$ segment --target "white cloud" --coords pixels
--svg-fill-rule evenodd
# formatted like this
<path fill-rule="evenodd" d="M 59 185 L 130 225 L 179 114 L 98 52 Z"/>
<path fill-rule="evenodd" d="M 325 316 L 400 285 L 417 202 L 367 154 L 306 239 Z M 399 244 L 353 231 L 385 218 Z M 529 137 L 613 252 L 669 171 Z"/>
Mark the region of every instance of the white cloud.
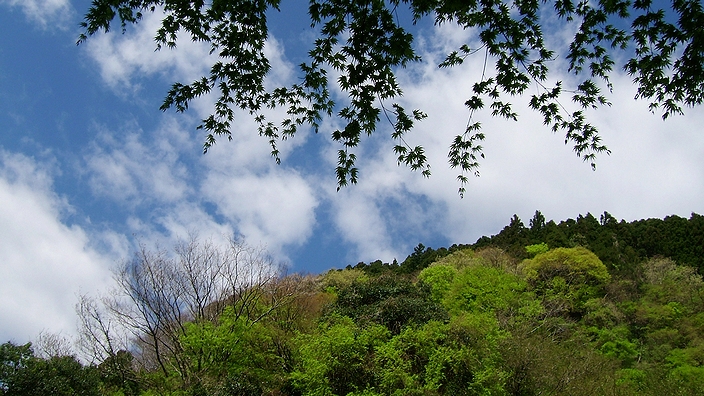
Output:
<path fill-rule="evenodd" d="M 138 92 L 145 78 L 160 74 L 169 83 L 177 81 L 187 84 L 207 74 L 214 63 L 219 59 L 216 54 L 210 54 L 210 43 L 192 41 L 187 33 L 181 32 L 177 47 L 173 49 L 165 47 L 157 51 L 157 46 L 154 37 L 165 15 L 162 10 L 151 13 L 147 12 L 142 20 L 137 24 L 129 26 L 124 34 L 117 28 L 109 32 L 97 34 L 85 43 L 89 57 L 98 64 L 102 78 L 112 89 L 121 94 Z M 273 37 L 269 37 L 263 51 L 270 62 L 272 68 L 266 82 L 268 88 L 284 84 L 291 79 L 293 72 L 293 65 L 285 59 L 282 45 Z M 208 114 L 211 110 L 211 105 L 206 98 L 204 107 L 202 101 L 196 101 L 191 105 L 206 111 L 201 114 Z"/>
<path fill-rule="evenodd" d="M 355 247 L 354 251 L 349 253 L 347 260 L 356 261 L 371 261 L 379 259 L 389 262 L 394 258 L 399 258 L 399 250 L 393 243 L 386 220 L 381 212 L 383 209 L 374 197 L 359 191 L 355 191 L 348 193 L 344 192 L 338 196 L 330 197 L 334 210 L 334 221 L 344 239 Z"/>
<path fill-rule="evenodd" d="M 301 245 L 312 233 L 318 201 L 310 180 L 292 169 L 275 165 L 267 139 L 259 136 L 250 115 L 237 113 L 231 143 L 222 137 L 204 158 L 187 158 L 189 166 L 199 171 L 168 173 L 179 165 L 168 152 L 171 148 L 162 151 L 145 142 L 153 132 L 141 131 L 124 134 L 125 138 L 115 139 L 112 132 L 106 132 L 95 144 L 87 159 L 94 191 L 117 198 L 123 202 L 137 204 L 146 198 L 153 199 L 157 196 L 172 197 L 161 200 L 162 204 L 157 213 L 152 213 L 150 219 L 131 218 L 130 227 L 138 233 L 150 234 L 157 232 L 151 223 L 155 222 L 172 231 L 179 229 L 219 228 L 196 223 L 195 218 L 202 215 L 215 222 L 205 209 L 206 205 L 214 204 L 216 212 L 252 243 L 263 243 L 279 257 L 285 258 L 284 245 Z M 126 90 L 129 96 L 137 92 L 144 77 L 164 75 L 166 80 L 189 82 L 207 72 L 216 58 L 208 54 L 209 46 L 183 39 L 175 50 L 163 49 L 155 53 L 153 38 L 164 13 L 148 13 L 139 24 L 130 27 L 125 35 L 113 32 L 93 37 L 86 42 L 88 55 L 99 65 L 103 80 L 116 91 Z M 293 66 L 285 59 L 283 46 L 274 38 L 270 36 L 264 50 L 272 65 L 272 70 L 266 81 L 267 87 L 289 83 L 293 74 Z M 296 138 L 279 143 L 280 156 L 284 162 L 292 150 L 306 142 L 308 131 L 302 130 Z M 215 98 L 211 95 L 192 102 L 191 109 L 199 118 L 211 113 Z M 186 138 L 189 149 L 200 146 L 203 136 Z M 267 112 L 273 121 L 285 115 L 285 108 Z M 176 214 L 187 208 L 198 216 L 181 216 Z M 155 191 L 160 182 L 165 187 L 163 195 Z"/>
<path fill-rule="evenodd" d="M 324 191 L 325 202 L 332 207 L 333 218 L 337 230 L 344 240 L 355 247 L 348 254 L 347 260 L 351 262 L 381 260 L 389 263 L 394 259 L 403 260 L 416 244 L 424 241 L 417 238 L 429 238 L 441 229 L 445 215 L 443 202 L 437 202 L 430 205 L 425 196 L 415 193 L 407 188 L 414 182 L 428 182 L 418 173 L 413 173 L 404 167 L 398 167 L 390 145 L 381 145 L 378 153 L 368 152 L 359 156 L 360 178 L 358 184 L 344 187 L 335 193 L 335 180 L 330 178 L 318 186 Z M 329 157 L 327 166 L 331 169 L 335 166 L 333 158 Z M 361 151 L 368 151 L 369 147 L 364 147 Z"/>
<path fill-rule="evenodd" d="M 242 122 L 233 133 L 234 141 L 218 144 L 205 156 L 200 154 L 198 136 L 188 135 L 172 116 L 164 116 L 160 125 L 156 131 L 143 131 L 137 126 L 129 125 L 117 131 L 103 129 L 85 157 L 86 171 L 94 193 L 112 200 L 125 208 L 130 214 L 125 226 L 148 246 L 155 245 L 168 246 L 194 232 L 207 238 L 241 234 L 252 244 L 265 244 L 278 259 L 286 261 L 285 245 L 301 245 L 311 235 L 315 220 L 315 209 L 318 204 L 313 188 L 297 171 L 277 166 L 269 154 L 270 148 L 266 140 L 253 133 L 253 123 Z M 284 158 L 292 148 L 288 141 L 282 148 Z"/>
<path fill-rule="evenodd" d="M 188 171 L 179 158 L 179 153 L 194 147 L 188 144 L 187 133 L 174 121 L 173 117 L 163 117 L 162 123 L 152 136 L 148 136 L 137 125 L 129 125 L 116 133 L 103 129 L 98 138 L 91 146 L 91 150 L 86 156 L 87 169 L 90 173 L 90 183 L 95 193 L 134 205 L 138 205 L 146 201 L 167 202 L 175 202 L 181 200 L 187 195 L 189 188 L 187 184 Z"/>
<path fill-rule="evenodd" d="M 447 152 L 453 137 L 464 130 L 469 114 L 463 103 L 470 96 L 472 84 L 481 77 L 484 53 L 477 53 L 461 66 L 450 69 L 436 68 L 446 53 L 473 39 L 471 31 L 444 25 L 421 38 L 427 63 L 412 66 L 401 75 L 405 95 L 402 101 L 409 108 L 420 108 L 430 114 L 406 138 L 411 145 L 424 145 L 434 173 L 429 180 L 396 164 L 388 131 L 382 129 L 357 149 L 360 183 L 335 194 L 335 179 L 321 176 L 317 169 L 293 170 L 287 167 L 287 157 L 309 141 L 305 132 L 282 145 L 283 167 L 274 166 L 266 140 L 258 135 L 249 115 L 237 115 L 231 143 L 223 139 L 204 157 L 182 169 L 177 148 L 165 145 L 172 138 L 157 138 L 147 145 L 151 132 L 129 135 L 120 141 L 106 136 L 89 158 L 96 190 L 122 195 L 126 201 L 160 197 L 161 206 L 151 219 L 130 220 L 131 228 L 156 233 L 154 223 L 174 234 L 202 227 L 213 230 L 228 229 L 229 224 L 253 242 L 263 242 L 280 255 L 285 257 L 285 246 L 303 245 L 313 232 L 321 206 L 332 208 L 332 217 L 343 240 L 351 243 L 359 259 L 391 259 L 406 254 L 417 241 L 408 239 L 441 234 L 452 243 L 471 243 L 482 235 L 498 232 L 514 213 L 527 220 L 537 208 L 549 218 L 559 220 L 590 211 L 596 214 L 606 211 L 629 220 L 704 211 L 703 171 L 699 158 L 704 150 L 701 129 L 703 112 L 697 108 L 686 117 L 664 122 L 647 112 L 647 104 L 633 101 L 629 78 L 616 74 L 614 106 L 591 114 L 613 156 L 600 155 L 595 173 L 563 143 L 563 136 L 550 133 L 540 117 L 525 107 L 525 99 L 515 99 L 521 120 L 517 123 L 494 119 L 484 113 L 475 114 L 488 138 L 483 144 L 487 158 L 481 161 L 481 178 L 471 178 L 463 201 L 458 196 L 457 170 L 447 166 Z M 154 53 L 153 36 L 162 15 L 150 14 L 124 36 L 114 33 L 90 38 L 87 52 L 99 64 L 103 79 L 115 89 L 137 90 L 144 76 L 164 75 L 166 80 L 189 81 L 205 73 L 214 59 L 207 56 L 207 46 L 183 41 L 177 50 Z M 274 66 L 268 84 L 289 83 L 294 71 L 278 41 L 271 39 L 266 48 Z M 327 140 L 320 152 L 309 151 L 302 155 L 321 157 L 329 177 L 336 166 L 336 146 Z M 192 111 L 202 118 L 212 110 L 213 97 L 193 102 Z M 196 148 L 202 141 L 182 132 L 180 147 Z M 326 134 L 336 122 L 331 119 L 320 132 Z M 214 214 L 204 209 L 214 203 Z M 222 215 L 226 220 L 215 220 L 215 214 Z"/>
<path fill-rule="evenodd" d="M 154 131 L 144 131 L 132 122 L 116 131 L 101 127 L 98 136 L 84 157 L 86 174 L 93 192 L 122 206 L 128 213 L 124 226 L 141 242 L 150 247 L 161 246 L 169 247 L 193 233 L 225 243 L 227 237 L 234 233 L 231 225 L 218 223 L 203 207 L 202 198 L 197 191 L 204 169 L 197 143 L 172 116 L 160 116 L 160 122 Z"/>
<path fill-rule="evenodd" d="M 496 119 L 485 113 L 476 113 L 474 120 L 481 122 L 487 139 L 482 143 L 487 158 L 481 161 L 481 178 L 471 176 L 464 199 L 459 198 L 457 176 L 459 171 L 448 166 L 447 155 L 453 136 L 463 133 L 470 113 L 463 104 L 471 95 L 472 84 L 480 79 L 483 67 L 483 53 L 468 58 L 465 64 L 451 69 L 438 69 L 433 62 L 442 57 L 435 52 L 427 55 L 431 62 L 413 66 L 403 78 L 404 97 L 401 101 L 409 108 L 420 108 L 430 115 L 405 137 L 410 144 L 424 146 L 432 167 L 432 176 L 428 180 L 396 164 L 390 141 L 363 146 L 364 156 L 359 156 L 360 184 L 349 188 L 343 199 L 333 196 L 337 225 L 346 240 L 351 241 L 360 253 L 374 252 L 385 260 L 402 245 L 397 235 L 403 235 L 404 225 L 393 224 L 385 213 L 403 206 L 402 199 L 394 199 L 394 192 L 408 194 L 407 201 L 426 199 L 425 210 L 433 209 L 433 214 L 404 207 L 408 219 L 421 219 L 420 224 L 431 225 L 451 243 L 472 243 L 481 236 L 499 232 L 515 212 L 527 223 L 535 210 L 541 210 L 548 219 L 560 220 L 591 212 L 597 216 L 606 210 L 616 217 L 631 220 L 675 214 L 686 217 L 692 212 L 704 213 L 704 167 L 701 160 L 704 149 L 704 111 L 700 108 L 690 110 L 687 116 L 664 121 L 647 111 L 647 103 L 633 100 L 634 91 L 629 77 L 617 72 L 614 78 L 613 106 L 590 113 L 590 120 L 600 129 L 604 142 L 612 151 L 612 155 L 599 155 L 595 172 L 576 156 L 569 145 L 564 145 L 564 135 L 551 133 L 542 123 L 541 117 L 528 108 L 524 98 L 513 98 L 520 116 L 518 122 Z M 466 31 L 429 39 L 438 48 L 450 47 L 471 36 Z M 334 166 L 335 159 L 328 155 L 328 166 Z M 382 129 L 377 135 L 390 134 Z"/>
<path fill-rule="evenodd" d="M 484 129 L 487 133 L 485 148 L 487 159 L 482 162 L 482 177 L 470 181 L 465 205 L 453 201 L 452 194 L 439 190 L 416 189 L 448 203 L 456 213 L 467 213 L 462 218 L 481 218 L 493 213 L 495 230 L 471 230 L 467 227 L 453 226 L 454 237 L 475 238 L 483 233 L 499 231 L 499 227 L 507 222 L 512 213 L 517 213 L 524 219 L 540 208 L 548 218 L 562 219 L 589 211 L 595 214 L 608 211 L 617 217 L 631 220 L 647 217 L 661 217 L 672 214 L 688 216 L 691 211 L 702 212 L 704 172 L 700 159 L 704 144 L 701 134 L 702 111 L 694 111 L 686 117 L 663 123 L 658 116 L 647 112 L 645 103 L 634 101 L 627 77 L 617 79 L 613 108 L 599 110 L 591 115 L 592 121 L 600 128 L 604 141 L 614 153 L 610 156 L 602 155 L 598 158 L 596 173 L 576 157 L 569 146 L 564 146 L 562 136 L 550 134 L 537 116 L 524 108 L 520 123 L 504 122 L 484 118 Z"/>
<path fill-rule="evenodd" d="M 67 203 L 53 192 L 51 174 L 40 164 L 25 156 L 0 150 L 0 253 L 0 335 L 0 340 L 13 340 L 17 342 L 26 342 L 35 337 L 43 330 L 65 334 L 76 334 L 74 306 L 79 290 L 92 290 L 106 284 L 109 275 L 110 259 L 91 248 L 93 242 L 82 228 L 62 223 L 62 215 L 69 208 Z"/>
<path fill-rule="evenodd" d="M 0 0 L 0 4 L 4 3 L 12 7 L 20 7 L 27 18 L 38 24 L 44 29 L 48 28 L 50 24 L 55 25 L 64 29 L 73 12 L 71 5 L 69 0 Z"/>
<path fill-rule="evenodd" d="M 209 170 L 201 188 L 205 199 L 215 204 L 219 213 L 226 217 L 249 242 L 255 244 L 265 244 L 276 256 L 285 257 L 284 249 L 285 245 L 301 245 L 311 236 L 315 222 L 315 210 L 318 204 L 315 192 L 310 183 L 295 171 L 278 168 L 274 165 L 270 165 L 265 170 L 232 164 L 220 155 L 213 153 L 208 155 Z M 219 147 L 223 153 L 228 148 Z"/>
<path fill-rule="evenodd" d="M 209 55 L 209 46 L 201 42 L 193 42 L 188 39 L 180 40 L 176 49 L 163 48 L 157 52 L 154 37 L 165 14 L 159 11 L 152 13 L 145 13 L 144 17 L 138 24 L 129 26 L 125 34 L 120 31 L 119 26 L 107 33 L 101 33 L 89 38 L 85 44 L 88 54 L 99 65 L 101 77 L 109 86 L 118 92 L 126 90 L 131 93 L 139 91 L 141 82 L 146 78 L 158 74 L 165 74 L 170 83 L 173 78 L 186 82 L 190 82 L 200 77 L 214 63 L 213 56 Z"/>
<path fill-rule="evenodd" d="M 183 200 L 159 209 L 154 209 L 150 216 L 141 217 L 135 213 L 126 219 L 126 224 L 135 237 L 137 242 L 143 244 L 149 248 L 159 247 L 169 249 L 181 241 L 187 240 L 192 234 L 204 239 L 211 240 L 216 246 L 223 247 L 227 246 L 229 240 L 235 233 L 230 224 L 217 222 L 202 206 L 200 202 L 188 201 Z"/>

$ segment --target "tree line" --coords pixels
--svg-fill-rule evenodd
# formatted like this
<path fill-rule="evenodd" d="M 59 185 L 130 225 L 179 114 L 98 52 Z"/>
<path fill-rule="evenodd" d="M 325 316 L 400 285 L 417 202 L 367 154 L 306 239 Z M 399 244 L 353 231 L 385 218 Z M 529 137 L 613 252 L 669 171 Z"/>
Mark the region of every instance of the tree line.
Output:
<path fill-rule="evenodd" d="M 693 226 L 702 216 L 618 223 L 605 213 L 599 221 L 588 215 L 554 224 L 537 212 L 527 228 L 516 216 L 500 233 L 468 245 L 434 249 L 420 245 L 403 262 L 359 264 L 317 275 L 286 274 L 263 250 L 233 239 L 225 249 L 194 237 L 169 251 L 141 249 L 115 272 L 115 288 L 98 297 L 83 296 L 76 307 L 81 324 L 81 343 L 73 350 L 50 336 L 34 344 L 17 345 L 10 342 L 0 345 L 0 395 L 334 395 L 564 395 L 698 395 L 704 387 L 704 281 L 685 251 L 683 263 L 663 253 L 684 242 L 663 240 L 648 246 L 650 234 L 696 239 Z"/>
<path fill-rule="evenodd" d="M 615 270 L 627 270 L 645 259 L 660 256 L 668 257 L 680 264 L 695 267 L 700 274 L 704 273 L 704 216 L 692 212 L 689 219 L 674 215 L 659 219 L 654 218 L 627 222 L 623 220 L 619 221 L 606 211 L 597 218 L 590 213 L 556 223 L 551 220 L 547 222 L 541 211 L 536 211 L 527 226 L 515 215 L 507 226 L 499 233 L 493 236 L 480 238 L 472 247 L 497 246 L 521 258 L 527 258 L 524 246 L 546 242 L 551 248 L 562 247 L 583 246 L 594 252 L 606 265 Z"/>
<path fill-rule="evenodd" d="M 544 243 L 551 248 L 583 246 L 595 253 L 611 271 L 627 271 L 646 259 L 659 256 L 668 257 L 680 264 L 695 267 L 700 274 L 704 273 L 704 216 L 693 212 L 689 219 L 674 215 L 668 216 L 663 219 L 654 218 L 632 221 L 618 220 L 606 211 L 597 218 L 590 213 L 561 221 L 557 223 L 553 220 L 547 220 L 538 209 L 527 225 L 515 214 L 497 235 L 482 236 L 473 244 L 454 244 L 448 248 L 442 247 L 436 249 L 419 244 L 403 262 L 384 263 L 379 260 L 369 263 L 362 262 L 346 268 L 359 268 L 368 273 L 377 273 L 387 270 L 409 273 L 423 269 L 438 259 L 464 248 L 480 249 L 487 247 L 498 247 L 515 257 L 521 259 L 529 258 L 530 254 L 525 250 L 526 246 Z"/>

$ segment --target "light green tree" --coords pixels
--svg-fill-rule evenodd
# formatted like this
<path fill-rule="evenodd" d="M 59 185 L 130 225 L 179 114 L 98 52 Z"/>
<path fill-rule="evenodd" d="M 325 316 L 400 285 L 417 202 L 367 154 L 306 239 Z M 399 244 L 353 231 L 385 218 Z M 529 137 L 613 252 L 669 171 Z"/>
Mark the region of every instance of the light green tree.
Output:
<path fill-rule="evenodd" d="M 360 394 L 374 387 L 376 381 L 373 361 L 375 349 L 387 341 L 390 337 L 390 331 L 381 325 L 358 326 L 352 319 L 343 316 L 333 315 L 320 325 L 318 332 L 311 334 L 303 334 L 298 337 L 297 342 L 299 346 L 300 362 L 298 368 L 291 375 L 294 385 L 304 396 L 316 396 L 347 395 L 353 392 Z"/>
<path fill-rule="evenodd" d="M 597 297 L 607 283 L 611 280 L 611 276 L 602 261 L 592 252 L 582 247 L 573 248 L 557 248 L 541 254 L 536 255 L 533 259 L 525 260 L 522 264 L 523 271 L 529 284 L 544 298 L 546 303 L 552 307 L 555 315 L 582 309 L 584 305 L 589 299 Z"/>
<path fill-rule="evenodd" d="M 525 247 L 527 253 L 532 257 L 533 257 L 539 254 L 545 253 L 549 251 L 549 247 L 545 242 L 538 244 L 529 245 Z"/>
<path fill-rule="evenodd" d="M 419 281 L 429 286 L 431 290 L 431 295 L 434 301 L 438 302 L 442 301 L 445 296 L 450 289 L 452 283 L 458 272 L 456 268 L 450 265 L 444 264 L 440 264 L 436 265 L 432 265 L 422 270 L 418 276 Z"/>

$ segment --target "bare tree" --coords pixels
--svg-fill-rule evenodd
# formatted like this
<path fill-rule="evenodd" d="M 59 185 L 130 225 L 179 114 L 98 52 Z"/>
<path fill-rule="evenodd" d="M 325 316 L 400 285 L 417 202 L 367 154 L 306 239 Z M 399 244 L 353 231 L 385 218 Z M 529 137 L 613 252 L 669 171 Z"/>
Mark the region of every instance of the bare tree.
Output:
<path fill-rule="evenodd" d="M 110 357 L 116 356 L 119 351 L 123 350 L 127 350 L 127 340 L 124 334 L 124 330 L 104 308 L 107 304 L 107 299 L 97 300 L 93 297 L 86 295 L 81 295 L 75 309 L 79 318 L 79 338 L 78 343 L 79 349 L 83 352 L 84 358 L 92 363 L 98 363 L 104 361 Z"/>
<path fill-rule="evenodd" d="M 263 248 L 250 246 L 238 239 L 231 239 L 226 248 L 219 248 L 210 241 L 201 242 L 195 235 L 187 241 L 178 243 L 171 254 L 164 249 L 149 250 L 143 244 L 132 258 L 123 262 L 114 275 L 116 289 L 101 301 L 102 309 L 92 300 L 83 297 L 77 308 L 82 323 L 84 338 L 91 344 L 93 356 L 104 359 L 125 348 L 134 352 L 143 368 L 161 370 L 165 374 L 176 372 L 187 383 L 191 374 L 189 362 L 181 342 L 187 331 L 187 322 L 215 322 L 228 306 L 232 306 L 236 318 L 251 324 L 258 322 L 289 301 L 294 289 L 278 281 L 283 271 Z M 129 346 L 116 339 L 123 329 L 129 333 L 131 341 Z"/>
<path fill-rule="evenodd" d="M 37 337 L 35 341 L 32 344 L 36 356 L 45 359 L 49 359 L 53 357 L 73 356 L 74 354 L 73 344 L 70 338 L 60 333 L 57 333 L 42 331 Z"/>

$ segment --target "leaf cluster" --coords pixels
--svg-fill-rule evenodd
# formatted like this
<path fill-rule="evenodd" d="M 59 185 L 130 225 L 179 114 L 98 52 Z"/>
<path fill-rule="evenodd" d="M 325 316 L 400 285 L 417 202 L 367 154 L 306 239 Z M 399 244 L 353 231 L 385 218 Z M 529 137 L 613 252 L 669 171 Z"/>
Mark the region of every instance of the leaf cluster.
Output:
<path fill-rule="evenodd" d="M 481 142 L 486 138 L 474 113 L 488 107 L 492 116 L 515 120 L 519 119 L 511 98 L 528 94 L 530 87 L 536 87 L 528 102 L 552 131 L 562 131 L 578 156 L 595 167 L 597 154 L 609 153 L 596 127 L 588 121 L 586 111 L 610 104 L 607 95 L 612 89 L 611 77 L 620 51 L 628 58 L 623 66 L 638 88 L 637 98 L 649 99 L 651 110 L 663 109 L 663 119 L 682 112 L 682 106 L 701 105 L 704 89 L 704 39 L 699 28 L 704 20 L 702 5 L 698 0 L 673 0 L 666 5 L 648 0 L 584 1 L 562 0 L 549 1 L 517 0 L 456 1 L 450 0 L 310 0 L 308 10 L 311 26 L 319 34 L 312 44 L 307 61 L 299 65 L 299 82 L 267 89 L 265 82 L 272 66 L 264 50 L 269 34 L 268 13 L 277 11 L 281 0 L 188 0 L 94 0 L 84 19 L 79 43 L 119 22 L 123 33 L 130 24 L 138 23 L 146 12 L 164 11 L 165 15 L 155 35 L 156 47 L 176 47 L 179 38 L 208 43 L 216 60 L 206 75 L 190 83 L 174 82 L 160 109 L 185 112 L 194 99 L 213 93 L 217 98 L 211 115 L 202 120 L 198 128 L 206 132 L 204 152 L 221 137 L 231 139 L 237 111 L 248 113 L 258 123 L 258 133 L 270 141 L 272 156 L 280 163 L 278 143 L 295 135 L 300 127 L 311 127 L 318 131 L 324 118 L 335 116 L 343 125 L 331 133 L 332 140 L 340 145 L 336 172 L 338 188 L 358 181 L 357 156 L 353 151 L 364 138 L 382 128 L 382 121 L 389 121 L 397 161 L 429 177 L 430 167 L 423 146 L 408 144 L 406 134 L 427 115 L 419 109 L 409 111 L 397 102 L 403 92 L 397 78 L 398 70 L 421 60 L 414 48 L 413 25 L 428 18 L 438 25 L 451 24 L 478 32 L 476 42 L 468 43 L 449 53 L 439 67 L 460 66 L 469 55 L 482 54 L 485 68 L 464 102 L 471 114 L 465 130 L 453 139 L 447 156 L 451 167 L 459 169 L 460 195 L 464 194 L 469 174 L 478 174 L 479 162 L 484 156 Z M 578 82 L 568 88 L 563 81 L 549 82 L 550 72 L 556 69 L 557 49 L 547 44 L 552 36 L 549 14 L 557 17 L 559 23 L 573 23 L 576 29 L 564 56 L 568 71 Z M 270 121 L 266 109 L 285 108 L 287 114 L 281 121 Z M 563 98 L 569 95 L 575 109 L 568 109 Z M 333 90 L 341 91 L 343 100 L 333 100 Z M 402 18 L 404 7 L 413 18 Z"/>

